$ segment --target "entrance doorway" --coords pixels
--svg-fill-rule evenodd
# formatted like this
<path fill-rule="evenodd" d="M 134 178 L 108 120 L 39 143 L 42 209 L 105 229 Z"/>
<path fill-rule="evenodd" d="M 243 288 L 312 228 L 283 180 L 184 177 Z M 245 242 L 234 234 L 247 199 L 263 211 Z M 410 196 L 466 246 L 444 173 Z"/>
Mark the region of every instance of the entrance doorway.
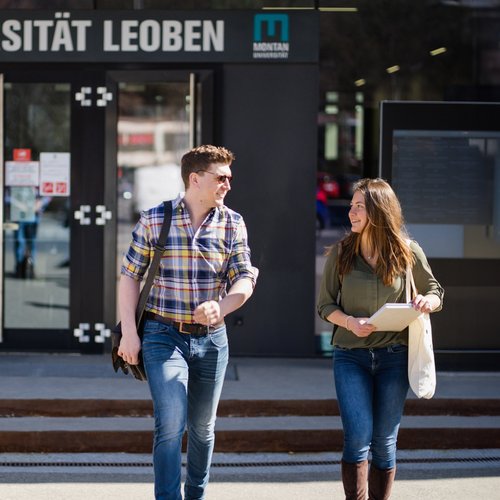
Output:
<path fill-rule="evenodd" d="M 116 291 L 121 261 L 140 211 L 177 195 L 182 189 L 180 158 L 189 147 L 211 140 L 211 76 L 210 72 L 122 71 L 87 71 L 64 73 L 47 71 L 42 74 L 17 72 L 6 73 L 3 78 L 3 138 L 2 219 L 3 225 L 1 251 L 2 289 L 0 350 L 102 352 L 108 344 L 109 330 L 117 320 Z"/>

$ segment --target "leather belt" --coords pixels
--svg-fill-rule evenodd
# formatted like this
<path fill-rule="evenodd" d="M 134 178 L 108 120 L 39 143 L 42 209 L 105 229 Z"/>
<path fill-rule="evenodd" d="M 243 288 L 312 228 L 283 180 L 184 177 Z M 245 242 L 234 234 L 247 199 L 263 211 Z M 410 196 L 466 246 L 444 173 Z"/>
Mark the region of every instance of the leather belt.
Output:
<path fill-rule="evenodd" d="M 216 328 L 213 326 L 208 326 L 196 323 L 191 323 L 179 322 L 171 320 L 160 315 L 155 314 L 147 310 L 144 314 L 145 319 L 151 319 L 159 322 L 173 327 L 179 331 L 180 333 L 197 336 L 203 336 L 213 332 Z"/>

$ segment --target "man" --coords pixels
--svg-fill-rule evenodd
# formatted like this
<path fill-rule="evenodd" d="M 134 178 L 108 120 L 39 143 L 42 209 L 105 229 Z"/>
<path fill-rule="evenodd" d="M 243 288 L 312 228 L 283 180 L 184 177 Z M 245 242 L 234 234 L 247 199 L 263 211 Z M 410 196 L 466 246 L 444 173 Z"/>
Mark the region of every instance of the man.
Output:
<path fill-rule="evenodd" d="M 146 306 L 142 346 L 145 367 L 154 405 L 155 427 L 153 456 L 155 479 L 155 496 L 157 500 L 181 500 L 181 453 L 182 439 L 186 426 L 188 431 L 187 470 L 184 492 L 186 500 L 204 499 L 214 445 L 216 412 L 228 360 L 228 345 L 224 317 L 244 304 L 252 294 L 257 274 L 251 264 L 245 224 L 241 216 L 224 205 L 224 198 L 231 188 L 233 154 L 225 148 L 208 145 L 198 147 L 185 154 L 181 161 L 181 170 L 186 192 L 173 201 L 171 227 L 162 261 Z M 122 339 L 118 353 L 128 364 L 137 364 L 141 343 L 136 329 L 134 316 L 140 289 L 139 284 L 147 268 L 162 225 L 164 209 L 163 204 L 142 213 L 133 233 L 133 240 L 123 262 L 119 291 L 119 303 L 122 326 Z"/>

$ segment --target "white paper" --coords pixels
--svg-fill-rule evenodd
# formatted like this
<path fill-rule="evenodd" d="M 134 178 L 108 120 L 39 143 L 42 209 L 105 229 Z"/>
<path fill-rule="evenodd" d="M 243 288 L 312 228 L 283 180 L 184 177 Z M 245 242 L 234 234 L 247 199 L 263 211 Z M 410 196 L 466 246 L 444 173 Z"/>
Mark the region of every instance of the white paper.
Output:
<path fill-rule="evenodd" d="M 35 161 L 7 161 L 5 164 L 5 186 L 38 186 L 39 182 L 39 162 Z"/>
<path fill-rule="evenodd" d="M 70 195 L 70 153 L 65 153 L 45 152 L 40 154 L 40 195 L 45 196 L 59 196 L 66 197 Z"/>

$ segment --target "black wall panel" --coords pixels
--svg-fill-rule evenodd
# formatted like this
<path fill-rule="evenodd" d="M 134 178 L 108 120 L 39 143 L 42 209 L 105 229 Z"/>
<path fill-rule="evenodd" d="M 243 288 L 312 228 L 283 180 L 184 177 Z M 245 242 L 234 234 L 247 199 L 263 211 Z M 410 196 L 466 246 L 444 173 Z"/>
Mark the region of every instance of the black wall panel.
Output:
<path fill-rule="evenodd" d="M 248 227 L 253 263 L 260 271 L 257 287 L 251 300 L 241 309 L 228 318 L 231 352 L 236 355 L 305 356 L 314 354 L 315 274 L 315 185 L 317 132 L 318 68 L 313 65 L 225 65 L 222 74 L 221 143 L 235 152 L 237 159 L 233 167 L 233 189 L 226 199 L 227 204 L 243 215 Z"/>

